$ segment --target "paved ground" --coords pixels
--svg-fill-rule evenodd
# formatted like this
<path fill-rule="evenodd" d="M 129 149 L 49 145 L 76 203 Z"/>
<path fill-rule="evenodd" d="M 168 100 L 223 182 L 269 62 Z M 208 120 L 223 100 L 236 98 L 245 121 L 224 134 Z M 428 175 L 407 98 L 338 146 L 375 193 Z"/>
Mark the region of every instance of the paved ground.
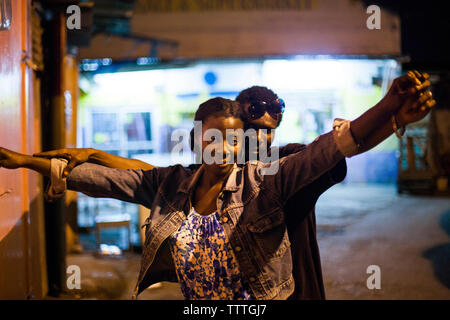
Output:
<path fill-rule="evenodd" d="M 342 184 L 332 188 L 320 198 L 317 207 L 318 239 L 321 252 L 325 286 L 328 299 L 450 299 L 450 198 L 424 197 L 396 194 L 395 186 L 377 185 L 346 185 Z M 71 292 L 61 298 L 78 299 L 129 299 L 137 277 L 140 257 L 136 254 L 129 254 L 121 258 L 95 258 L 91 253 L 68 256 L 67 265 L 75 264 L 81 267 L 81 290 Z M 182 299 L 178 284 L 164 282 L 146 290 L 139 299 Z M 380 289 L 368 290 L 366 282 L 370 274 L 365 272 L 370 264 L 380 267 Z"/>
<path fill-rule="evenodd" d="M 450 299 L 450 198 L 421 197 L 405 195 L 397 195 L 394 187 L 374 186 L 340 185 L 325 193 L 318 203 L 317 213 L 319 238 L 319 244 L 321 251 L 327 299 Z M 365 272 L 370 265 L 380 266 L 381 278 L 381 290 L 368 290 L 366 283 L 367 279 L 370 275 Z"/>

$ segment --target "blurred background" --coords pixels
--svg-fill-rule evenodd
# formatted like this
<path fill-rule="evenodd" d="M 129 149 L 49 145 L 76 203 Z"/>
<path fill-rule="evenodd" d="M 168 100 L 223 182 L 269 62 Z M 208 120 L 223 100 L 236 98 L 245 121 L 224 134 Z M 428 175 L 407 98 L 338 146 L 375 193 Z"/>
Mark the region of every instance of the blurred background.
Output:
<path fill-rule="evenodd" d="M 344 182 L 324 193 L 317 206 L 317 224 L 327 296 L 331 299 L 450 299 L 450 206 L 448 180 L 450 172 L 449 54 L 444 36 L 449 30 L 449 22 L 442 5 L 413 1 L 307 0 L 278 1 L 112 0 L 73 1 L 67 0 L 0 0 L 0 146 L 28 154 L 59 148 L 95 148 L 123 157 L 139 159 L 157 166 L 174 165 L 170 153 L 174 145 L 170 135 L 178 128 L 191 129 L 194 114 L 199 104 L 214 96 L 234 99 L 241 90 L 254 85 L 268 86 L 286 101 L 286 110 L 274 143 L 280 146 L 293 142 L 308 143 L 329 130 L 334 118 L 354 119 L 379 101 L 388 90 L 394 78 L 411 69 L 429 73 L 437 105 L 424 120 L 408 127 L 406 135 L 400 141 L 394 135 L 369 152 L 347 160 L 348 172 Z M 137 277 L 143 235 L 140 227 L 148 214 L 144 208 L 110 199 L 94 199 L 71 192 L 55 203 L 45 203 L 42 196 L 47 182 L 35 173 L 23 170 L 8 171 L 0 169 L 0 298 L 129 299 Z M 177 284 L 161 283 L 145 291 L 142 297 L 150 299 L 182 299 Z M 373 264 L 381 266 L 384 281 L 381 291 L 366 288 L 366 268 Z M 79 265 L 82 271 L 82 289 L 67 289 L 68 265 Z M 369 28 L 370 4 L 380 8 L 380 29 Z M 186 165 L 192 163 L 191 155 L 176 161 Z"/>

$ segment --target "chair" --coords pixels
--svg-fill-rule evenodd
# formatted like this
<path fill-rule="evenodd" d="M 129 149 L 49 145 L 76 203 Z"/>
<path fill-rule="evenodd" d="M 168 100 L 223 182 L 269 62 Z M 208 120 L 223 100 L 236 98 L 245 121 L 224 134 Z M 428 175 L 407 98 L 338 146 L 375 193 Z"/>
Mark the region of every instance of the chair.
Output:
<path fill-rule="evenodd" d="M 101 230 L 109 228 L 126 228 L 128 236 L 128 248 L 131 252 L 132 247 L 131 234 L 130 225 L 131 227 L 131 217 L 128 213 L 118 214 L 99 214 L 99 209 L 100 201 L 96 201 L 95 206 L 95 216 L 94 220 L 95 224 L 96 244 L 98 250 L 100 250 L 101 238 Z M 124 207 L 122 204 L 122 208 Z"/>

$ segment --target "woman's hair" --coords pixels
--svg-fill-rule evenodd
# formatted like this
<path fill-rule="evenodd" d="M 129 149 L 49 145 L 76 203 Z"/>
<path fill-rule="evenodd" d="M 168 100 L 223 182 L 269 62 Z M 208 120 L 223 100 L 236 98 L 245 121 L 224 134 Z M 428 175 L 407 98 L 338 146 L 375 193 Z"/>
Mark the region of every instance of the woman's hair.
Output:
<path fill-rule="evenodd" d="M 198 109 L 195 114 L 194 121 L 202 121 L 203 124 L 208 117 L 212 116 L 219 117 L 233 117 L 243 119 L 243 112 L 241 107 L 239 103 L 235 101 L 219 97 L 217 97 L 208 100 L 200 105 Z"/>
<path fill-rule="evenodd" d="M 241 106 L 238 102 L 220 97 L 216 97 L 208 100 L 200 105 L 195 114 L 194 120 L 204 123 L 208 117 L 212 116 L 217 117 L 233 117 L 238 118 L 242 120 L 244 117 L 243 111 Z M 194 150 L 194 129 L 192 129 L 190 133 L 190 142 L 191 150 Z"/>

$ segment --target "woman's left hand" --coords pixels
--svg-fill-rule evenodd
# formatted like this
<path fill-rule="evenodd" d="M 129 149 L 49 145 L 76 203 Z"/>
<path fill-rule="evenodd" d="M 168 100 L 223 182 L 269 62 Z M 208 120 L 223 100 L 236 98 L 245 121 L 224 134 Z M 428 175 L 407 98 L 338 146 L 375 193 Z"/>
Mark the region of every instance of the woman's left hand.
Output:
<path fill-rule="evenodd" d="M 62 149 L 36 153 L 32 156 L 36 157 L 40 157 L 49 159 L 54 158 L 63 158 L 69 161 L 63 173 L 63 177 L 67 177 L 74 168 L 79 165 L 89 161 L 91 155 L 95 153 L 95 149 L 85 148 L 66 148 Z"/>

